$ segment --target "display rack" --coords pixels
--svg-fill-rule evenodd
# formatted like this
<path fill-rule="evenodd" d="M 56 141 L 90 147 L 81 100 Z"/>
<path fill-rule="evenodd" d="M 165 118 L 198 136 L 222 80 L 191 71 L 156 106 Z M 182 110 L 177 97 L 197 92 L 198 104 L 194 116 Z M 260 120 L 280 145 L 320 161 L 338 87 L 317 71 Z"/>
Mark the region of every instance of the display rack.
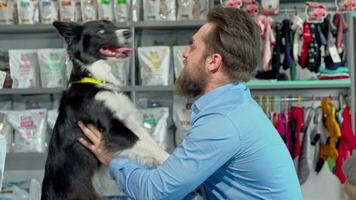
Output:
<path fill-rule="evenodd" d="M 341 92 L 349 94 L 351 98 L 352 111 L 355 112 L 356 99 L 355 60 L 355 34 L 356 20 L 348 13 L 347 18 L 349 28 L 346 40 L 346 45 L 348 60 L 348 66 L 350 70 L 351 79 L 347 80 L 333 81 L 260 81 L 247 83 L 253 94 L 281 95 L 310 94 L 322 93 L 327 95 L 330 92 L 336 93 Z M 10 49 L 63 48 L 65 45 L 64 40 L 59 37 L 52 25 L 47 25 L 38 24 L 34 25 L 0 25 L 0 51 L 6 51 Z M 145 30 L 167 30 L 198 29 L 205 21 L 185 21 L 147 22 L 141 21 L 139 22 L 116 23 L 118 27 L 131 29 L 133 34 L 132 43 L 132 47 L 137 47 L 135 38 L 140 31 Z M 139 68 L 136 57 L 136 52 L 134 52 L 131 59 L 130 78 L 129 85 L 121 88 L 121 90 L 129 94 L 135 103 L 137 97 L 146 93 L 150 93 L 165 94 L 173 99 L 174 85 L 164 86 L 145 86 L 137 85 L 139 82 L 137 73 Z M 12 153 L 7 156 L 6 165 L 6 170 L 24 170 L 29 168 L 34 169 L 43 168 L 44 162 L 46 155 L 45 153 L 20 153 L 22 154 Z M 0 89 L 0 96 L 8 97 L 21 95 L 60 94 L 65 88 L 56 88 L 50 89 L 34 88 L 32 89 Z M 355 131 L 354 123 L 353 127 Z"/>

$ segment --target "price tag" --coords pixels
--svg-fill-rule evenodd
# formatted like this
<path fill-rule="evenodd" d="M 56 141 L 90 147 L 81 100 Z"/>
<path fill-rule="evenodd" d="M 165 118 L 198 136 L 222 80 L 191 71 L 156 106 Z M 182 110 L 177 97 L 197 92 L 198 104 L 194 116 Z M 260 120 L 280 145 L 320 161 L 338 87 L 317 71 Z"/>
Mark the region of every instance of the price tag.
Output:
<path fill-rule="evenodd" d="M 334 63 L 340 63 L 341 61 L 341 59 L 337 51 L 337 49 L 335 45 L 329 47 L 329 52 Z"/>

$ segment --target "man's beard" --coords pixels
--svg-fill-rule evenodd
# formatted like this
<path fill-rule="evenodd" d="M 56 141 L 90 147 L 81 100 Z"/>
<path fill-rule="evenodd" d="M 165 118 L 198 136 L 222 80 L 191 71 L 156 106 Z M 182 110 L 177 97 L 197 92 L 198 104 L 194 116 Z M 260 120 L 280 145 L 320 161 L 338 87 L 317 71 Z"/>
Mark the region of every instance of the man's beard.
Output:
<path fill-rule="evenodd" d="M 176 93 L 179 95 L 187 97 L 196 97 L 202 94 L 204 89 L 206 85 L 206 78 L 207 78 L 204 70 L 202 70 L 203 66 L 199 66 L 197 72 L 194 73 L 197 73 L 193 75 L 188 72 L 187 67 L 185 67 L 179 76 L 176 81 Z"/>

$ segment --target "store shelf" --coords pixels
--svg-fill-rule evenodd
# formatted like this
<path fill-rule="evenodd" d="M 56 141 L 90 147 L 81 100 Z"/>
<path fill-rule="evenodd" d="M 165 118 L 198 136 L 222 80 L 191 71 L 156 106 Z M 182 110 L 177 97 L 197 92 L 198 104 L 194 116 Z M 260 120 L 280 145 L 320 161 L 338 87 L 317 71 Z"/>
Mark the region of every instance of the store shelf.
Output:
<path fill-rule="evenodd" d="M 1 89 L 0 91 L 0 95 L 28 95 L 45 94 L 55 94 L 60 93 L 65 89 L 63 88 L 31 88 L 27 89 Z"/>
<path fill-rule="evenodd" d="M 163 91 L 174 91 L 175 87 L 172 85 L 168 85 L 170 86 L 134 86 L 133 90 L 135 90 L 137 92 L 146 92 Z"/>
<path fill-rule="evenodd" d="M 247 83 L 247 87 L 248 85 L 251 90 L 275 90 L 284 89 L 282 90 L 289 89 L 350 89 L 351 87 L 351 80 L 349 79 L 345 79 L 343 80 L 314 80 L 292 81 L 251 81 Z"/>
<path fill-rule="evenodd" d="M 47 156 L 47 153 L 37 153 L 33 152 L 35 153 L 8 153 L 6 156 L 5 166 L 5 170 L 9 169 L 14 170 L 34 170 L 43 169 L 44 167 Z"/>
<path fill-rule="evenodd" d="M 65 89 L 63 88 L 31 88 L 27 89 L 0 89 L 0 96 L 3 95 L 29 95 L 46 94 L 56 94 L 60 93 Z M 125 86 L 120 88 L 121 91 L 128 92 L 133 90 L 133 87 L 131 86 Z"/>
<path fill-rule="evenodd" d="M 55 27 L 51 24 L 16 24 L 12 25 L 1 25 L 0 28 L 0 34 L 7 34 L 12 33 L 16 34 L 31 33 L 55 33 L 56 31 Z M 130 23 L 128 22 L 123 22 L 121 23 L 117 22 L 114 24 L 120 28 L 128 28 L 130 27 Z"/>
<path fill-rule="evenodd" d="M 194 20 L 190 21 L 148 21 L 134 22 L 133 25 L 136 28 L 143 28 L 148 29 L 146 28 L 156 29 L 175 28 L 198 28 L 204 24 L 204 21 L 202 20 Z"/>
<path fill-rule="evenodd" d="M 1 25 L 0 28 L 0 34 L 7 34 L 12 33 L 16 34 L 29 33 L 47 33 L 51 32 L 55 33 L 56 30 L 55 29 L 51 24 L 33 24 L 25 25 L 21 24 L 16 24 L 14 25 Z"/>

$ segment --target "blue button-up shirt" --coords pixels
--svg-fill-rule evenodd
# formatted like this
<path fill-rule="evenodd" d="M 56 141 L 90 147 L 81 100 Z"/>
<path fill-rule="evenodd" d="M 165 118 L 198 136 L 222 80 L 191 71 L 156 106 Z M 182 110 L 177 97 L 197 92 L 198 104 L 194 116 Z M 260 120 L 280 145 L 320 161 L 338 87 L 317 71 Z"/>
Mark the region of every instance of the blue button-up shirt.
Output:
<path fill-rule="evenodd" d="M 191 128 L 182 143 L 163 164 L 154 169 L 149 169 L 123 158 L 113 159 L 110 164 L 110 172 L 120 188 L 132 198 L 142 200 L 155 199 L 179 200 L 197 187 L 201 186 L 204 198 L 209 200 L 222 199 L 238 200 L 243 199 L 298 200 L 302 199 L 301 191 L 292 160 L 281 138 L 263 111 L 253 99 L 248 88 L 242 83 L 232 83 L 224 85 L 206 93 L 193 104 L 193 112 L 191 118 Z"/>

